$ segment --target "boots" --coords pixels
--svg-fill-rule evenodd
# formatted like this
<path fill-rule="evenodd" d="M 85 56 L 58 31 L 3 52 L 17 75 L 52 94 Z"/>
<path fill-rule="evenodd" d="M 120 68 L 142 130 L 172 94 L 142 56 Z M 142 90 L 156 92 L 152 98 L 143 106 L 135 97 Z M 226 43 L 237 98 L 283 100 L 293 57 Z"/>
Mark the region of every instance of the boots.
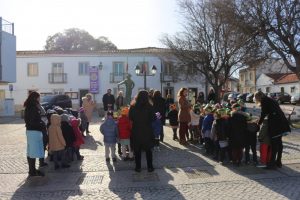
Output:
<path fill-rule="evenodd" d="M 29 167 L 29 176 L 44 176 L 46 175 L 42 172 L 38 170 L 36 170 L 35 165 L 35 160 L 37 159 L 33 158 L 27 157 L 27 159 Z"/>

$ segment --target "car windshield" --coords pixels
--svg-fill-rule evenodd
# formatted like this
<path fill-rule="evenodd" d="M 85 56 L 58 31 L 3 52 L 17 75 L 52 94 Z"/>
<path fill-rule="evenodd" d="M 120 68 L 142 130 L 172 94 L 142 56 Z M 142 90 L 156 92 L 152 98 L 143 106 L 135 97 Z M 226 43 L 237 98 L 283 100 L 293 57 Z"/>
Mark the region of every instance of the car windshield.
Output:
<path fill-rule="evenodd" d="M 42 103 L 46 102 L 50 102 L 53 98 L 55 96 L 43 96 L 41 99 L 41 100 Z"/>

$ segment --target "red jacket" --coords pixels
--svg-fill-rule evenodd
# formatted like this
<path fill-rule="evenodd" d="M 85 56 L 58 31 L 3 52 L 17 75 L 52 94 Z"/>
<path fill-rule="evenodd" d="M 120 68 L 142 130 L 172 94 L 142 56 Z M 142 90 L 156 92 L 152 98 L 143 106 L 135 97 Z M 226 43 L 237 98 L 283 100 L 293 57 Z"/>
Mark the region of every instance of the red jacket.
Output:
<path fill-rule="evenodd" d="M 126 116 L 121 116 L 118 121 L 118 127 L 119 135 L 119 139 L 129 139 L 131 135 L 131 131 L 132 127 L 131 123 L 128 117 Z"/>
<path fill-rule="evenodd" d="M 72 119 L 71 122 L 71 123 L 73 130 L 73 131 L 75 135 L 75 142 L 73 143 L 73 147 L 81 148 L 80 147 L 83 143 L 84 145 L 84 139 L 82 134 L 79 128 L 79 120 L 75 118 L 76 119 Z"/>

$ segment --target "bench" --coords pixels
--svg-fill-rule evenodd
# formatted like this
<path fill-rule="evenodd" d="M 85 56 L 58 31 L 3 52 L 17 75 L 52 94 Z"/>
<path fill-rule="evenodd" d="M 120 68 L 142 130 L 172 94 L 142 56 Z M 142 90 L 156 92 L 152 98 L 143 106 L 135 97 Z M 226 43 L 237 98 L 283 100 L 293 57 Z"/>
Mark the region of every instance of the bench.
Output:
<path fill-rule="evenodd" d="M 281 109 L 285 115 L 288 120 L 290 124 L 292 124 L 291 121 L 291 115 L 295 115 L 296 114 L 295 109 L 295 107 L 293 106 L 281 106 L 280 105 Z"/>

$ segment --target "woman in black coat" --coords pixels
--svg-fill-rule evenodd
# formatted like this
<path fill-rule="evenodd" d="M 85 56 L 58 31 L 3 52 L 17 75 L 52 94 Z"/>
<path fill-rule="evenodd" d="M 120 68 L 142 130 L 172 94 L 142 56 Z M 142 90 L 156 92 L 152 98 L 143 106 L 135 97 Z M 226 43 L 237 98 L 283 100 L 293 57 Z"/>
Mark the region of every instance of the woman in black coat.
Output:
<path fill-rule="evenodd" d="M 44 122 L 41 118 L 40 99 L 40 95 L 39 93 L 34 91 L 30 93 L 28 97 L 24 103 L 25 111 L 24 120 L 26 125 L 27 149 L 27 159 L 29 167 L 29 176 L 44 176 L 44 173 L 36 169 L 35 164 L 36 158 L 44 158 L 43 134 L 44 133 L 41 133 L 46 131 L 46 126 Z"/>
<path fill-rule="evenodd" d="M 166 102 L 164 98 L 162 98 L 160 91 L 156 90 L 154 93 L 153 98 L 153 105 L 154 113 L 159 112 L 161 115 L 161 119 L 160 119 L 162 123 L 163 127 L 165 125 L 166 111 Z M 160 141 L 162 141 L 163 143 L 164 133 L 163 129 L 162 127 L 160 137 Z"/>
<path fill-rule="evenodd" d="M 272 169 L 276 167 L 276 166 L 280 168 L 282 167 L 282 163 L 281 161 L 283 148 L 282 141 L 282 135 L 286 133 L 291 131 L 289 124 L 289 123 L 279 105 L 276 101 L 271 98 L 266 96 L 263 92 L 259 91 L 257 92 L 256 92 L 254 96 L 257 104 L 258 103 L 261 107 L 261 115 L 257 125 L 261 125 L 263 121 L 266 116 L 268 117 L 268 134 L 271 139 L 271 146 L 272 150 L 271 161 L 267 164 L 267 168 Z"/>
<path fill-rule="evenodd" d="M 139 92 L 137 96 L 136 101 L 130 108 L 129 113 L 129 117 L 132 122 L 132 130 L 131 141 L 135 156 L 135 165 L 136 163 L 135 172 L 141 172 L 141 154 L 142 150 L 146 152 L 146 155 L 148 171 L 150 172 L 154 171 L 152 160 L 152 148 L 154 145 L 154 136 L 152 128 L 152 123 L 155 119 L 155 115 L 153 109 L 153 108 L 149 102 L 148 92 L 143 90 Z"/>

